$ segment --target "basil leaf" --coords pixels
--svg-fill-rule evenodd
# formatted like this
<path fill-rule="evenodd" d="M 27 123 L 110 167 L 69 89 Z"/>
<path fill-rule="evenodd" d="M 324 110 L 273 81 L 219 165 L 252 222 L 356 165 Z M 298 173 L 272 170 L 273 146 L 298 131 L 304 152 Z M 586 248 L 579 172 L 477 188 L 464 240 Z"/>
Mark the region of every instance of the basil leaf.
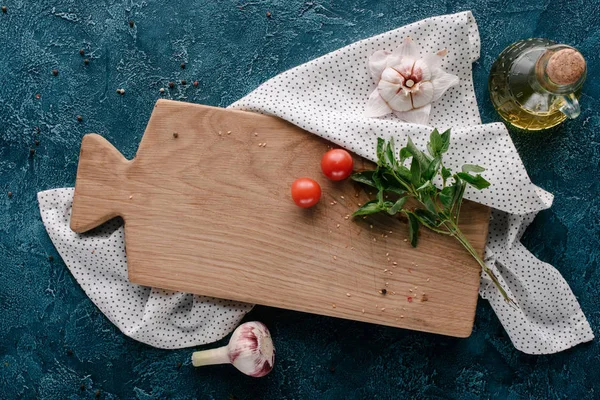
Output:
<path fill-rule="evenodd" d="M 377 200 L 372 200 L 368 202 L 367 202 L 353 213 L 352 216 L 368 215 L 377 213 L 381 211 L 381 207 L 379 205 Z"/>
<path fill-rule="evenodd" d="M 411 181 L 414 186 L 419 186 L 421 181 L 421 166 L 416 157 L 413 157 L 411 164 L 410 172 L 411 174 Z"/>
<path fill-rule="evenodd" d="M 423 185 L 416 189 L 417 192 L 423 191 L 425 189 L 433 186 L 430 180 L 427 180 Z"/>
<path fill-rule="evenodd" d="M 440 151 L 441 154 L 445 153 L 449 148 L 451 132 L 451 130 L 449 129 L 447 130 L 441 134 L 442 144 Z"/>
<path fill-rule="evenodd" d="M 427 146 L 428 150 L 432 157 L 435 157 L 441 154 L 441 151 L 443 144 L 442 138 L 437 129 L 435 129 L 431 132 L 430 136 L 430 140 Z"/>
<path fill-rule="evenodd" d="M 414 160 L 416 159 L 419 163 L 420 166 L 423 171 L 426 170 L 430 160 L 424 153 L 415 146 L 410 137 L 408 137 L 407 147 L 408 151 L 412 154 Z"/>
<path fill-rule="evenodd" d="M 453 197 L 452 202 L 452 207 L 454 207 L 462 201 L 462 195 L 464 192 L 464 184 L 460 178 L 455 175 L 455 179 L 456 181 L 453 186 L 455 188 Z"/>
<path fill-rule="evenodd" d="M 364 172 L 355 173 L 351 175 L 351 179 L 354 181 L 365 184 L 372 187 L 376 187 L 373 177 L 375 171 L 362 171 Z"/>
<path fill-rule="evenodd" d="M 439 196 L 440 201 L 444 207 L 448 209 L 452 206 L 453 202 L 454 195 L 456 188 L 456 186 L 450 186 L 446 187 L 440 191 Z"/>
<path fill-rule="evenodd" d="M 436 156 L 429 164 L 425 173 L 424 174 L 423 178 L 427 180 L 431 180 L 437 173 L 439 169 L 441 164 L 441 160 L 440 156 Z"/>
<path fill-rule="evenodd" d="M 409 224 L 409 239 L 412 246 L 415 247 L 417 246 L 418 238 L 419 224 L 420 224 L 418 220 L 415 215 L 411 212 L 405 212 L 408 218 Z"/>
<path fill-rule="evenodd" d="M 401 179 L 405 181 L 405 183 L 410 184 L 411 182 L 411 174 L 410 170 L 406 167 L 402 165 L 399 165 L 396 169 L 396 173 Z"/>
<path fill-rule="evenodd" d="M 486 188 L 490 186 L 490 183 L 486 180 L 480 175 L 473 176 L 469 174 L 461 172 L 460 172 L 456 174 L 463 180 L 468 183 L 472 186 L 479 190 Z"/>
<path fill-rule="evenodd" d="M 426 210 L 420 209 L 416 209 L 414 212 L 420 219 L 424 221 L 429 225 L 434 227 L 439 225 L 438 218 L 437 214 L 431 212 Z"/>
<path fill-rule="evenodd" d="M 407 147 L 404 147 L 400 150 L 399 155 L 400 159 L 400 163 L 402 163 L 411 156 L 411 152 L 409 151 Z"/>
<path fill-rule="evenodd" d="M 385 140 L 382 138 L 378 138 L 377 141 L 377 164 L 381 166 L 384 162 L 384 154 Z"/>
<path fill-rule="evenodd" d="M 424 199 L 423 200 L 422 202 L 431 213 L 437 214 L 437 211 L 434 203 L 431 197 L 429 196 Z"/>
<path fill-rule="evenodd" d="M 472 172 L 477 173 L 484 172 L 485 170 L 486 169 L 482 167 L 477 165 L 471 164 L 464 164 L 462 167 L 462 172 L 464 173 L 468 173 Z"/>
<path fill-rule="evenodd" d="M 394 215 L 400 211 L 406 202 L 408 198 L 409 197 L 402 197 L 395 202 L 392 207 L 388 208 L 387 212 L 391 215 Z"/>
<path fill-rule="evenodd" d="M 393 136 L 387 144 L 386 149 L 386 154 L 387 160 L 389 165 L 395 168 L 397 164 L 397 160 L 395 156 L 395 154 L 394 141 Z"/>
<path fill-rule="evenodd" d="M 451 176 L 451 170 L 444 167 L 442 167 L 441 173 L 442 177 L 445 181 L 447 179 Z"/>

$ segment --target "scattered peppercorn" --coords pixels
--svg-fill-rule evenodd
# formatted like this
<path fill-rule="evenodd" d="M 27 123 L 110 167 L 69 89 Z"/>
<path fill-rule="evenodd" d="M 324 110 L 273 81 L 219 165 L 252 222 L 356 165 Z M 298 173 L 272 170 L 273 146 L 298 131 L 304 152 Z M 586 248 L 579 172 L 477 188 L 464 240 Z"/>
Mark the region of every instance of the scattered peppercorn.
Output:
<path fill-rule="evenodd" d="M 129 20 L 129 25 L 132 29 L 134 27 L 135 23 L 133 20 Z"/>
<path fill-rule="evenodd" d="M 124 95 L 125 94 L 125 90 L 121 88 L 120 88 L 116 90 L 117 93 L 121 95 Z"/>
<path fill-rule="evenodd" d="M 161 87 L 159 90 L 160 93 L 164 93 L 165 91 L 165 89 Z"/>
<path fill-rule="evenodd" d="M 270 13 L 272 12 L 268 11 L 267 10 L 266 15 L 269 19 L 270 18 L 272 14 Z"/>
<path fill-rule="evenodd" d="M 59 72 L 57 69 L 54 69 L 51 71 L 54 76 L 57 76 Z"/>
<path fill-rule="evenodd" d="M 67 353 L 68 356 L 72 356 L 73 355 L 73 351 L 70 349 L 68 349 L 66 353 Z"/>
<path fill-rule="evenodd" d="M 180 361 L 179 363 L 178 361 L 177 366 L 178 369 L 182 367 L 182 363 Z"/>
<path fill-rule="evenodd" d="M 174 88 L 175 85 L 174 82 L 170 81 L 168 84 L 169 88 Z"/>
<path fill-rule="evenodd" d="M 6 6 L 2 6 L 2 11 L 3 13 L 7 13 L 7 7 Z"/>
<path fill-rule="evenodd" d="M 186 80 L 181 80 L 181 84 L 184 85 L 188 84 L 187 83 Z"/>
<path fill-rule="evenodd" d="M 173 133 L 173 137 L 176 138 L 178 138 L 178 133 L 174 132 L 176 133 Z"/>
<path fill-rule="evenodd" d="M 77 121 L 81 122 L 83 121 L 83 117 L 81 115 L 77 115 L 76 120 L 77 118 Z"/>
<path fill-rule="evenodd" d="M 329 370 L 331 373 L 335 373 L 335 369 L 336 371 L 335 366 L 334 368 L 333 366 L 329 368 Z"/>
<path fill-rule="evenodd" d="M 54 259 L 55 258 L 51 255 L 50 256 L 49 254 L 48 259 L 51 263 Z"/>
<path fill-rule="evenodd" d="M 41 95 L 40 94 L 36 94 L 35 97 L 36 99 L 40 99 Z"/>
<path fill-rule="evenodd" d="M 39 146 L 40 145 L 40 141 L 39 140 L 35 140 L 34 142 L 35 146 Z"/>
<path fill-rule="evenodd" d="M 387 290 L 388 289 L 385 288 L 381 289 L 380 293 L 381 291 L 381 295 L 382 293 L 383 295 L 387 294 Z"/>
<path fill-rule="evenodd" d="M 89 64 L 89 58 L 88 60 L 87 58 L 83 60 L 84 64 L 87 65 Z"/>
<path fill-rule="evenodd" d="M 80 55 L 83 56 L 85 55 L 85 51 L 84 49 L 80 49 L 79 52 Z"/>
<path fill-rule="evenodd" d="M 7 194 L 9 198 L 12 198 L 13 194 L 10 190 Z"/>
<path fill-rule="evenodd" d="M 196 87 L 198 87 L 199 83 L 197 80 L 193 82 L 193 86 Z"/>
<path fill-rule="evenodd" d="M 95 392 L 95 397 L 98 398 L 100 397 L 101 393 L 99 389 L 98 388 Z"/>
<path fill-rule="evenodd" d="M 35 149 L 31 148 L 29 151 L 30 155 L 31 156 L 35 155 Z"/>
<path fill-rule="evenodd" d="M 83 391 L 86 389 L 85 385 L 83 382 L 80 386 L 80 390 Z"/>
<path fill-rule="evenodd" d="M 181 63 L 180 65 L 181 69 L 185 69 L 186 65 L 185 63 Z"/>

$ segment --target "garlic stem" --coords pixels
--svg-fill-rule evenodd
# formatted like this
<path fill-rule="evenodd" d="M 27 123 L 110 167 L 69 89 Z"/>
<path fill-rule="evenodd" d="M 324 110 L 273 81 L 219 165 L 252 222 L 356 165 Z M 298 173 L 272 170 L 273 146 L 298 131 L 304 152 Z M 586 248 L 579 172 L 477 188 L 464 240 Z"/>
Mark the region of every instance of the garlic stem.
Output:
<path fill-rule="evenodd" d="M 227 346 L 223 346 L 223 347 L 201 351 L 194 352 L 192 355 L 192 366 L 197 367 L 207 365 L 223 364 L 230 363 L 230 360 Z"/>

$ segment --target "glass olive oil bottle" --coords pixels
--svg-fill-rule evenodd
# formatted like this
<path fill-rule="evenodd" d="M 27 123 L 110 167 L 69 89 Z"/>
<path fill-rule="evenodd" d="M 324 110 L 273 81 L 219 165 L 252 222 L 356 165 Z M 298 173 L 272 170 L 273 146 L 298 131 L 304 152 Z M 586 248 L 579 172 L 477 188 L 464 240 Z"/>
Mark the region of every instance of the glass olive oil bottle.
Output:
<path fill-rule="evenodd" d="M 507 122 L 519 128 L 527 130 L 539 130 L 556 126 L 567 118 L 576 118 L 580 113 L 579 99 L 581 88 L 586 77 L 586 62 L 580 52 L 570 46 L 558 44 L 550 40 L 534 38 L 516 42 L 505 49 L 492 66 L 489 78 L 489 90 L 494 107 Z"/>

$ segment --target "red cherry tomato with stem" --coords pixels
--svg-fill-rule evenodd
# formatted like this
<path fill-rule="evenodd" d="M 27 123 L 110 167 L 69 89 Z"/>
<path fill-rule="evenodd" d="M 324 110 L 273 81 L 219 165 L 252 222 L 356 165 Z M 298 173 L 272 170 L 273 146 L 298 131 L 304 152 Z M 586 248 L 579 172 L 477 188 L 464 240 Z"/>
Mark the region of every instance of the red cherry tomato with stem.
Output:
<path fill-rule="evenodd" d="M 296 205 L 303 208 L 308 208 L 314 206 L 319 200 L 321 196 L 321 188 L 319 184 L 312 179 L 308 178 L 299 178 L 293 182 L 291 190 L 292 197 Z"/>
<path fill-rule="evenodd" d="M 342 180 L 347 178 L 352 174 L 353 168 L 353 160 L 351 155 L 346 151 L 342 149 L 333 149 L 324 154 L 321 161 L 321 168 L 324 174 L 330 179 L 336 181 Z"/>

